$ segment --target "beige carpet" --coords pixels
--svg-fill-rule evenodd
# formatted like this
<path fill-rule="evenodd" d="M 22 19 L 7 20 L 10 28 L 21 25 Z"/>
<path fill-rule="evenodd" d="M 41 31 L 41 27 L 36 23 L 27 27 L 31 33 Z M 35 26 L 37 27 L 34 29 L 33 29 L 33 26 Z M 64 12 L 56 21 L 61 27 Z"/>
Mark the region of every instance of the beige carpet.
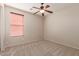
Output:
<path fill-rule="evenodd" d="M 79 50 L 72 48 L 61 45 L 51 42 L 47 41 L 42 40 L 44 41 L 33 42 L 35 43 L 21 45 L 16 47 L 6 48 L 6 50 L 0 54 L 4 55 L 2 56 L 78 56 L 79 54 Z"/>

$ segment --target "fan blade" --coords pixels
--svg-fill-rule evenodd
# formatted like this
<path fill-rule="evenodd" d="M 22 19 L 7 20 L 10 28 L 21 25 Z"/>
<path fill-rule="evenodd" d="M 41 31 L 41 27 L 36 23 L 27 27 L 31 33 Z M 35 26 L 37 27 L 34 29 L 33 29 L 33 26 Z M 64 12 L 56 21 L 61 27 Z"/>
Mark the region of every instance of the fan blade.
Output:
<path fill-rule="evenodd" d="M 54 13 L 52 11 L 46 10 L 45 11 L 49 13 Z"/>
<path fill-rule="evenodd" d="M 51 6 L 47 5 L 46 4 L 45 8 L 49 8 Z"/>
<path fill-rule="evenodd" d="M 44 16 L 44 13 L 42 13 L 42 16 Z"/>
<path fill-rule="evenodd" d="M 39 9 L 41 8 L 36 7 L 32 7 L 32 8 Z"/>
<path fill-rule="evenodd" d="M 35 14 L 41 11 L 38 11 L 33 14 Z"/>

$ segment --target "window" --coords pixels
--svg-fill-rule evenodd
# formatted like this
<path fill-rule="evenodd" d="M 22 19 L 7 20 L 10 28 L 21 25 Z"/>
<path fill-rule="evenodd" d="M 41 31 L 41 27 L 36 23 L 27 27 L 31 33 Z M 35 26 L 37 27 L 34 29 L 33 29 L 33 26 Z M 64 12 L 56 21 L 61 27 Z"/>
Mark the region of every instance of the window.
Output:
<path fill-rule="evenodd" d="M 24 25 L 23 23 L 24 19 L 24 15 L 12 12 L 10 14 L 11 19 L 10 20 L 10 36 L 18 36 L 23 35 Z"/>

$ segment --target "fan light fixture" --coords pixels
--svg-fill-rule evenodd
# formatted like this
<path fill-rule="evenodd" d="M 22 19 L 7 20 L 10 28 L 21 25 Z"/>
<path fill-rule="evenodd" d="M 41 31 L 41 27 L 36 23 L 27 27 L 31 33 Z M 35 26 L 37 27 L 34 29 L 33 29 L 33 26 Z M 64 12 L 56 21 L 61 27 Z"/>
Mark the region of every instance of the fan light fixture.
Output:
<path fill-rule="evenodd" d="M 43 4 L 42 2 L 40 7 L 31 7 L 37 9 L 38 9 L 38 11 L 32 14 L 36 14 L 40 12 L 42 15 L 43 17 L 45 12 L 52 13 L 54 12 L 47 9 L 51 6 L 49 5 L 44 6 L 44 2 Z"/>
<path fill-rule="evenodd" d="M 42 13 L 46 12 L 44 10 L 40 10 L 41 14 Z"/>

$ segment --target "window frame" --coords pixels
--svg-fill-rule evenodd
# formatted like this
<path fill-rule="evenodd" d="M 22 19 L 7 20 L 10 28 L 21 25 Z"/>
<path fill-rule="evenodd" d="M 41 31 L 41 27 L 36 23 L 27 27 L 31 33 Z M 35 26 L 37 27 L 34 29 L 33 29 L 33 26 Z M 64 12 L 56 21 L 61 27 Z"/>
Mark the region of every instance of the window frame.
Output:
<path fill-rule="evenodd" d="M 23 24 L 21 25 L 17 24 L 19 25 L 13 24 L 10 23 L 10 27 L 13 26 L 16 26 L 14 27 L 18 26 L 19 28 L 19 26 L 23 27 L 22 30 L 23 28 L 22 34 L 18 35 L 11 35 L 11 31 L 10 33 L 11 29 L 12 28 L 10 28 L 9 35 L 9 36 L 14 37 L 24 36 L 24 15 L 19 13 L 11 12 L 10 13 L 10 14 L 14 14 L 18 15 L 23 16 Z M 11 21 L 11 16 L 10 19 Z"/>

